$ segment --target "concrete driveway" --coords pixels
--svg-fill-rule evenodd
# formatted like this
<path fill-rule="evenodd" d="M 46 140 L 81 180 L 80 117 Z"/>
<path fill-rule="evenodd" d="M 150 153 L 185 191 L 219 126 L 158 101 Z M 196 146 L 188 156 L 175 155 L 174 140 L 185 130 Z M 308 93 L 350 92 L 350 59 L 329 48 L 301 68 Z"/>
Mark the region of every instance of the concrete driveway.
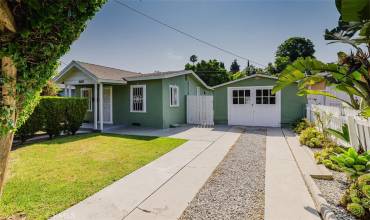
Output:
<path fill-rule="evenodd" d="M 207 180 L 214 170 L 237 140 L 242 132 L 242 129 L 223 126 L 217 126 L 214 128 L 202 128 L 187 126 L 178 128 L 162 129 L 124 128 L 107 131 L 109 133 L 152 136 L 164 136 L 188 139 L 189 141 L 132 173 L 119 180 L 77 204 L 51 218 L 52 219 L 77 220 L 90 220 L 99 219 L 110 220 L 133 219 L 177 219 L 182 213 L 199 190 Z"/>

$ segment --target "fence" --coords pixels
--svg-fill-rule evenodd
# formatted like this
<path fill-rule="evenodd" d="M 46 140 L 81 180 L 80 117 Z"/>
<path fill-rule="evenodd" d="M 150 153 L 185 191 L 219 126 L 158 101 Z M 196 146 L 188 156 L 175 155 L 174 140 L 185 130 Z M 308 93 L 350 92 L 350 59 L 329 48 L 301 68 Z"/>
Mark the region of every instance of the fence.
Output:
<path fill-rule="evenodd" d="M 187 96 L 187 123 L 190 124 L 199 124 L 205 126 L 212 126 L 214 125 L 213 116 L 213 96 Z"/>
<path fill-rule="evenodd" d="M 350 143 L 347 143 L 341 140 L 334 137 L 333 138 L 337 143 L 346 146 L 352 146 L 357 148 L 361 146 L 366 150 L 370 150 L 370 120 L 359 116 L 360 112 L 346 107 L 327 106 L 321 105 L 307 105 L 307 116 L 308 120 L 312 122 L 317 122 L 319 118 L 325 128 L 329 128 L 341 131 L 343 126 L 347 123 L 349 132 L 350 139 Z"/>

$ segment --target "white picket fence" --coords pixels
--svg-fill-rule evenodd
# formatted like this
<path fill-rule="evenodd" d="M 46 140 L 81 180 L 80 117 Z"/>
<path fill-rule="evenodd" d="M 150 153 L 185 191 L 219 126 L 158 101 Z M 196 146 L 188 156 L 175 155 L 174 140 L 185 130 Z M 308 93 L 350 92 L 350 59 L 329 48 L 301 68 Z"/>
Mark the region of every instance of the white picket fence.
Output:
<path fill-rule="evenodd" d="M 343 141 L 334 137 L 333 138 L 337 143 L 346 146 L 352 146 L 358 148 L 359 145 L 363 146 L 365 150 L 370 150 L 370 120 L 359 116 L 360 112 L 356 110 L 346 107 L 329 106 L 319 105 L 315 105 L 311 104 L 307 106 L 307 119 L 312 122 L 317 121 L 316 115 L 319 115 L 323 123 L 325 128 L 330 128 L 341 131 L 343 125 L 347 123 L 350 137 L 350 144 L 346 143 Z"/>
<path fill-rule="evenodd" d="M 213 115 L 214 117 L 213 106 L 213 96 L 187 96 L 187 123 L 190 124 L 195 124 L 205 126 L 213 126 L 214 124 Z"/>

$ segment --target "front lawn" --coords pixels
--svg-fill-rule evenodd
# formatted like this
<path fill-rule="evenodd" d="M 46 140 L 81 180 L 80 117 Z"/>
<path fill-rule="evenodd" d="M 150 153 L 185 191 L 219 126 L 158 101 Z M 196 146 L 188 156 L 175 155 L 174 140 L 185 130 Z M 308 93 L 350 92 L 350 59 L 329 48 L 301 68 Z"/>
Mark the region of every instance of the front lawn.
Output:
<path fill-rule="evenodd" d="M 60 212 L 82 200 L 115 181 L 132 172 L 187 141 L 181 139 L 148 137 L 130 136 L 99 134 L 89 134 L 66 137 L 26 146 L 11 152 L 8 179 L 0 203 L 0 217 L 6 217 L 20 212 L 26 214 L 27 219 L 45 219 Z"/>

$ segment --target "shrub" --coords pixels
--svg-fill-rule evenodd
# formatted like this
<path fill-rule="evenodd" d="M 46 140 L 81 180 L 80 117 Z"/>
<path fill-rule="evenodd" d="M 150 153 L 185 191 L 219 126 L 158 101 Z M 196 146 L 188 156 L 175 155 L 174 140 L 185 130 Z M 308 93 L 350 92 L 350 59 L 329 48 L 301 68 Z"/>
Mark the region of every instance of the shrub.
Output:
<path fill-rule="evenodd" d="M 29 119 L 25 122 L 17 132 L 17 136 L 23 141 L 28 138 L 33 136 L 37 131 L 44 131 L 48 134 L 50 138 L 60 135 L 63 131 L 67 131 L 68 133 L 75 134 L 79 128 L 83 121 L 83 119 L 87 109 L 87 100 L 84 98 L 68 97 L 42 97 L 38 105 L 35 110 L 31 115 Z"/>
<path fill-rule="evenodd" d="M 42 120 L 43 120 L 39 111 L 41 111 L 40 110 L 37 106 L 32 114 L 31 114 L 26 123 L 24 123 L 21 127 L 17 129 L 16 133 L 16 137 L 20 139 L 23 142 L 30 138 L 34 136 L 35 133 L 42 130 Z"/>
<path fill-rule="evenodd" d="M 347 210 L 353 215 L 359 218 L 364 219 L 369 219 L 370 215 L 370 193 L 368 193 L 368 192 L 370 185 L 370 173 L 362 175 L 359 178 L 351 184 L 342 197 L 340 202 L 342 206 L 346 207 Z"/>
<path fill-rule="evenodd" d="M 68 98 L 66 103 L 65 118 L 65 129 L 68 133 L 75 134 L 78 130 L 82 123 L 88 107 L 88 101 L 87 99 L 75 98 Z"/>
<path fill-rule="evenodd" d="M 323 146 L 327 141 L 322 133 L 317 130 L 316 128 L 312 127 L 308 127 L 308 128 L 302 131 L 299 139 L 300 141 L 300 143 L 312 148 L 319 148 Z"/>
<path fill-rule="evenodd" d="M 340 154 L 335 156 L 331 156 L 330 159 L 340 166 L 340 167 L 343 171 L 347 173 L 350 178 L 355 179 L 361 175 L 362 175 L 370 171 L 370 156 L 368 152 L 366 152 L 362 154 L 358 154 L 354 148 L 349 148 L 348 150 Z"/>
<path fill-rule="evenodd" d="M 322 164 L 326 166 L 328 168 L 332 170 L 338 171 L 342 171 L 339 165 L 334 162 L 330 159 L 331 156 L 335 156 L 344 152 L 345 152 L 345 148 L 338 146 L 335 144 L 331 142 L 328 142 L 323 148 L 321 151 L 317 152 L 314 153 L 314 156 L 318 164 Z"/>
<path fill-rule="evenodd" d="M 312 127 L 313 126 L 311 122 L 308 121 L 308 119 L 304 118 L 299 120 L 293 124 L 293 130 L 298 134 L 302 133 L 301 132 L 309 127 Z"/>
<path fill-rule="evenodd" d="M 38 106 L 40 109 L 43 119 L 43 124 L 44 130 L 49 136 L 51 138 L 54 136 L 59 136 L 61 132 L 62 132 L 64 128 L 65 108 L 65 103 L 66 98 L 58 97 L 46 97 L 41 99 L 39 104 Z"/>
<path fill-rule="evenodd" d="M 360 204 L 356 203 L 349 203 L 347 206 L 347 210 L 352 214 L 357 217 L 363 217 L 365 214 L 365 210 Z"/>

